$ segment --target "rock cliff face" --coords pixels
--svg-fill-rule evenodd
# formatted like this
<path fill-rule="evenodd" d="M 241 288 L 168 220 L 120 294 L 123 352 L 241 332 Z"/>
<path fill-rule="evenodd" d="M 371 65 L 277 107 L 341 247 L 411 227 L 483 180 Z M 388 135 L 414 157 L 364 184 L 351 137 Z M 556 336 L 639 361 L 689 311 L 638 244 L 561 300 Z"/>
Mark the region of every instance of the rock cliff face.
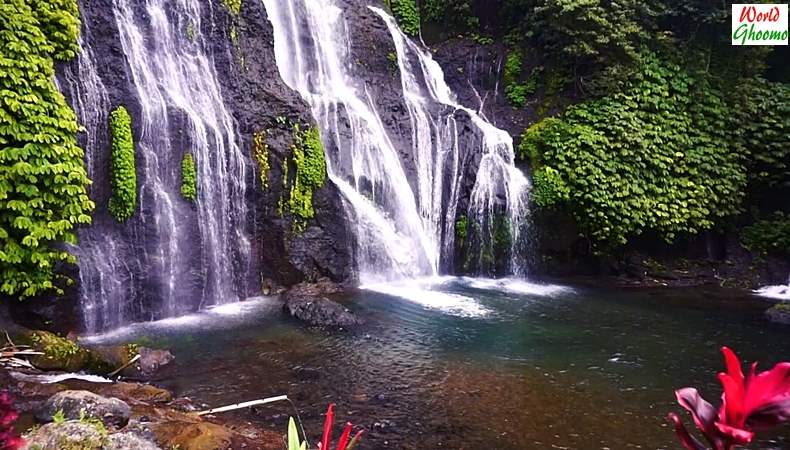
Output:
<path fill-rule="evenodd" d="M 89 192 L 97 207 L 92 225 L 79 232 L 79 270 L 64 268 L 79 284 L 68 291 L 67 311 L 49 306 L 51 298 L 28 301 L 14 317 L 41 326 L 56 317 L 70 329 L 83 328 L 95 332 L 129 322 L 175 315 L 224 299 L 209 299 L 225 293 L 238 298 L 260 294 L 262 282 L 286 285 L 327 277 L 339 283 L 354 278 L 352 255 L 353 240 L 348 231 L 337 188 L 329 181 L 314 194 L 315 217 L 302 232 L 295 232 L 290 219 L 277 208 L 281 198 L 289 196 L 283 181 L 283 167 L 293 169 L 294 124 L 309 126 L 314 122 L 304 101 L 281 81 L 274 58 L 272 29 L 261 2 L 245 0 L 237 13 L 218 0 L 168 4 L 82 0 L 80 4 L 82 23 L 81 56 L 58 68 L 58 84 L 85 128 L 79 137 L 93 184 Z M 107 119 L 111 109 L 123 104 L 132 117 L 132 133 L 137 144 L 138 209 L 127 223 L 118 224 L 108 213 L 107 206 L 111 193 L 110 172 L 111 141 Z M 197 153 L 203 139 L 204 158 L 197 157 L 199 205 L 191 204 L 179 196 L 181 158 L 187 152 Z M 210 62 L 204 69 L 219 85 L 180 82 L 178 77 L 189 73 L 192 56 Z M 267 187 L 260 184 L 260 169 L 253 158 L 255 133 L 264 136 L 269 166 Z M 201 179 L 201 165 L 213 166 L 212 179 Z M 169 91 L 181 89 L 193 98 L 180 99 Z M 175 88 L 169 85 L 168 70 L 176 70 Z M 220 192 L 215 198 L 201 197 L 200 190 Z M 231 123 L 223 123 L 214 117 L 229 112 Z M 210 261 L 211 253 L 225 253 L 219 263 Z M 204 96 L 219 95 L 214 104 L 206 104 Z M 170 59 L 143 61 L 166 53 Z M 210 229 L 218 220 L 224 228 L 218 231 Z M 237 178 L 235 187 L 223 178 Z M 233 152 L 241 156 L 234 167 Z M 150 98 L 154 93 L 172 98 Z"/>
<path fill-rule="evenodd" d="M 208 35 L 223 90 L 223 95 L 237 122 L 245 151 L 251 156 L 253 145 L 253 133 L 265 131 L 270 152 L 269 186 L 266 190 L 256 189 L 250 201 L 254 206 L 251 216 L 255 224 L 254 251 L 258 266 L 253 275 L 256 279 L 254 293 L 260 292 L 261 279 L 270 279 L 279 284 L 288 286 L 303 281 L 315 281 L 325 276 L 337 282 L 347 282 L 354 277 L 352 255 L 353 237 L 347 231 L 345 217 L 337 188 L 329 180 L 314 196 L 316 219 L 302 233 L 293 233 L 291 221 L 282 218 L 277 209 L 279 199 L 283 196 L 283 161 L 292 159 L 293 123 L 312 124 L 313 119 L 305 102 L 282 81 L 275 62 L 273 32 L 262 3 L 258 1 L 243 1 L 239 15 L 233 15 L 227 8 L 217 7 L 216 19 Z"/>

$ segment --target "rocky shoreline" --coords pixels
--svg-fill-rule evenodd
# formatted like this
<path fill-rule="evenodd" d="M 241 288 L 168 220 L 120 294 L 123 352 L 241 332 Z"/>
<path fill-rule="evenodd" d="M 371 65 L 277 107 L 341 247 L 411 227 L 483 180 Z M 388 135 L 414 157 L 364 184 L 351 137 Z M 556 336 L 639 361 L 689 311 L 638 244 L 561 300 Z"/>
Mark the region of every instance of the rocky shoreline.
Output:
<path fill-rule="evenodd" d="M 20 414 L 20 426 L 32 425 L 24 435 L 28 449 L 49 450 L 138 449 L 182 449 L 206 450 L 231 448 L 262 449 L 281 449 L 283 444 L 282 434 L 261 429 L 248 422 L 237 422 L 217 416 L 198 416 L 195 412 L 203 407 L 186 398 L 175 398 L 171 392 L 147 383 L 127 382 L 96 383 L 75 379 L 69 379 L 54 383 L 35 381 L 33 377 L 43 375 L 40 371 L 13 372 L 0 368 L 0 379 L 15 400 L 14 406 Z"/>

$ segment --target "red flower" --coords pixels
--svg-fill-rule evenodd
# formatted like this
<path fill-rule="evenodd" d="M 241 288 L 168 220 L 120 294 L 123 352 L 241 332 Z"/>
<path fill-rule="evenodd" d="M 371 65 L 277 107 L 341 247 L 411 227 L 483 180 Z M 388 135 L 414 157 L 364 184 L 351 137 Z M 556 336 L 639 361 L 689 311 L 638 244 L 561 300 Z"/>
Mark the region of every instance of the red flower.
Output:
<path fill-rule="evenodd" d="M 752 441 L 756 431 L 763 431 L 790 419 L 790 363 L 786 362 L 778 364 L 770 371 L 756 373 L 757 362 L 753 364 L 749 374 L 744 376 L 740 363 L 736 355 L 728 347 L 723 347 L 722 351 L 724 355 L 727 372 L 717 375 L 723 387 L 722 404 L 718 411 L 711 404 L 704 400 L 694 388 L 684 388 L 676 391 L 677 401 L 682 407 L 690 412 L 697 428 L 701 431 L 714 450 L 730 450 L 736 445 L 746 445 Z M 684 447 L 689 450 L 704 450 L 705 446 L 690 435 L 678 416 L 673 413 L 669 417 Z"/>
<path fill-rule="evenodd" d="M 358 431 L 352 440 L 350 437 L 353 426 L 351 422 L 347 422 L 338 441 L 336 449 L 339 450 L 351 450 L 356 447 L 365 431 L 363 430 Z M 332 434 L 332 430 L 334 419 L 334 410 L 335 404 L 330 404 L 327 410 L 326 415 L 321 443 L 319 445 L 319 450 L 330 450 L 330 446 Z"/>
<path fill-rule="evenodd" d="M 21 448 L 25 444 L 16 432 L 13 426 L 13 422 L 17 419 L 18 415 L 13 408 L 13 404 L 10 395 L 4 391 L 0 393 L 0 450 L 16 450 Z"/>

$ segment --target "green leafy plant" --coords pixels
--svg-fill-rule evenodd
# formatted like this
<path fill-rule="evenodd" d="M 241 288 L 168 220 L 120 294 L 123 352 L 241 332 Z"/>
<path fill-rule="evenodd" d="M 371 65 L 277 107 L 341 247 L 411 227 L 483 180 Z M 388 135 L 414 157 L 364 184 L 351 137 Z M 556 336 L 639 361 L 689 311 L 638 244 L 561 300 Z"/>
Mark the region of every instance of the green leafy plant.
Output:
<path fill-rule="evenodd" d="M 257 132 L 253 133 L 253 157 L 258 166 L 260 183 L 262 189 L 267 190 L 269 183 L 269 172 L 270 168 L 269 159 L 269 148 L 266 142 L 266 134 L 262 130 Z"/>
<path fill-rule="evenodd" d="M 296 424 L 294 419 L 291 417 L 289 418 L 287 438 L 288 444 L 288 450 L 307 450 L 307 441 L 300 442 L 300 440 Z"/>
<path fill-rule="evenodd" d="M 563 180 L 558 171 L 549 166 L 538 167 L 533 174 L 533 187 L 531 193 L 531 197 L 535 204 L 540 207 L 545 208 L 565 202 L 570 198 L 570 190 Z"/>
<path fill-rule="evenodd" d="M 293 138 L 294 142 L 292 147 L 293 155 L 293 162 L 296 168 L 293 181 L 290 187 L 290 192 L 287 209 L 292 216 L 294 231 L 303 232 L 308 222 L 316 215 L 313 205 L 313 193 L 323 185 L 326 179 L 326 165 L 323 146 L 319 132 L 316 127 L 311 127 L 303 132 L 297 123 L 294 127 Z M 284 168 L 284 182 L 287 182 L 287 169 Z"/>
<path fill-rule="evenodd" d="M 181 168 L 181 193 L 184 198 L 193 202 L 197 200 L 197 175 L 195 162 L 191 153 L 185 153 L 182 159 Z"/>
<path fill-rule="evenodd" d="M 457 219 L 455 226 L 455 230 L 456 238 L 460 246 L 463 246 L 463 244 L 467 238 L 468 234 L 468 220 L 466 216 L 462 215 Z"/>
<path fill-rule="evenodd" d="M 52 422 L 56 424 L 57 425 L 64 423 L 66 420 L 65 415 L 62 409 L 58 409 L 52 417 Z"/>
<path fill-rule="evenodd" d="M 543 207 L 564 203 L 591 240 L 606 246 L 618 246 L 645 230 L 652 230 L 670 242 L 679 234 L 693 234 L 712 227 L 717 220 L 739 212 L 745 181 L 745 173 L 740 148 L 731 136 L 732 124 L 720 91 L 667 59 L 648 52 L 641 57 L 640 70 L 614 94 L 572 106 L 560 118 L 549 118 L 527 130 L 520 146 L 521 156 L 530 159 L 538 170 L 538 200 Z"/>
<path fill-rule="evenodd" d="M 413 36 L 417 36 L 420 31 L 420 13 L 414 0 L 386 0 L 386 3 L 391 12 L 396 19 L 400 27 L 406 35 Z"/>
<path fill-rule="evenodd" d="M 124 222 L 132 216 L 136 208 L 137 198 L 136 164 L 135 157 L 135 148 L 132 135 L 131 118 L 125 107 L 119 106 L 110 113 L 109 118 L 112 145 L 111 166 L 111 179 L 112 195 L 109 201 L 109 211 L 118 222 Z"/>
<path fill-rule="evenodd" d="M 79 14 L 76 0 L 5 0 L 0 7 L 0 46 L 3 50 L 0 60 L 0 274 L 0 293 L 23 298 L 47 291 L 63 292 L 56 280 L 71 281 L 55 273 L 57 263 L 72 263 L 76 260 L 59 243 L 76 243 L 74 227 L 90 223 L 94 204 L 88 197 L 86 188 L 90 183 L 83 164 L 83 151 L 76 144 L 77 123 L 76 116 L 54 84 L 55 62 L 69 60 L 76 55 L 79 29 Z"/>

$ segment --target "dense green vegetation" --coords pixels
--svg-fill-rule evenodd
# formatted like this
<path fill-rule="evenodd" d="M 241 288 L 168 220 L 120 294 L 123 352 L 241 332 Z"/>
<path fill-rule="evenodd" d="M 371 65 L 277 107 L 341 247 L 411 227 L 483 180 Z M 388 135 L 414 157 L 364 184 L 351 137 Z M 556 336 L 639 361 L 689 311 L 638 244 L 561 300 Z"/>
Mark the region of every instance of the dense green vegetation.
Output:
<path fill-rule="evenodd" d="M 112 216 L 119 222 L 125 222 L 133 215 L 137 202 L 137 189 L 135 151 L 131 126 L 131 119 L 125 107 L 119 106 L 110 113 L 109 119 L 112 148 L 110 173 L 111 177 L 112 196 L 109 201 L 108 209 Z"/>
<path fill-rule="evenodd" d="M 95 206 L 85 192 L 89 183 L 83 163 L 83 151 L 76 144 L 77 123 L 76 116 L 54 84 L 54 62 L 70 60 L 76 55 L 79 20 L 76 0 L 5 0 L 0 5 L 0 98 L 0 274 L 0 292 L 17 297 L 29 297 L 48 290 L 61 291 L 57 284 L 56 267 L 59 262 L 74 263 L 74 258 L 57 243 L 76 243 L 75 226 L 92 222 L 90 215 Z"/>
<path fill-rule="evenodd" d="M 313 195 L 315 191 L 324 185 L 327 176 L 324 150 L 319 131 L 315 126 L 303 131 L 300 126 L 295 124 L 293 134 L 292 156 L 295 169 L 293 179 L 289 180 L 288 171 L 288 159 L 283 160 L 283 193 L 288 192 L 289 196 L 287 202 L 282 196 L 278 206 L 279 213 L 282 215 L 287 212 L 292 218 L 294 232 L 303 232 L 307 224 L 315 215 L 313 203 Z M 290 190 L 287 188 L 290 181 Z"/>
<path fill-rule="evenodd" d="M 522 155 L 531 158 L 533 167 L 543 169 L 535 180 L 539 206 L 550 206 L 563 201 L 587 234 L 598 242 L 617 245 L 626 243 L 628 237 L 652 229 L 671 242 L 680 233 L 693 234 L 712 227 L 717 219 L 739 213 L 745 182 L 742 152 L 733 142 L 732 129 L 737 126 L 728 115 L 721 93 L 703 80 L 694 77 L 677 65 L 658 58 L 656 54 L 646 53 L 638 71 L 613 94 L 572 106 L 559 118 L 546 119 L 528 130 L 521 146 Z"/>
<path fill-rule="evenodd" d="M 185 153 L 182 159 L 181 168 L 181 194 L 185 199 L 193 202 L 197 200 L 197 175 L 195 161 L 191 153 Z"/>
<path fill-rule="evenodd" d="M 508 49 L 503 69 L 504 95 L 513 109 L 534 105 L 534 123 L 523 134 L 519 155 L 531 164 L 534 185 L 532 198 L 538 208 L 550 208 L 570 214 L 599 250 L 614 249 L 645 231 L 669 241 L 706 230 L 756 220 L 790 204 L 778 204 L 777 199 L 790 194 L 790 88 L 781 58 L 772 47 L 734 47 L 730 45 L 730 4 L 692 0 L 671 1 L 663 0 L 607 2 L 599 0 L 430 0 L 422 4 L 423 22 L 455 25 L 458 32 L 496 36 Z M 744 238 L 746 245 L 759 250 L 753 238 Z M 464 30 L 463 24 L 476 23 L 478 28 Z M 527 62 L 534 70 L 527 73 L 523 68 Z M 458 19 L 459 12 L 475 19 Z M 777 235 L 772 241 L 785 242 Z"/>
<path fill-rule="evenodd" d="M 392 14 L 396 19 L 400 27 L 406 35 L 417 36 L 420 31 L 420 14 L 417 6 L 414 0 L 385 0 L 387 6 Z"/>

